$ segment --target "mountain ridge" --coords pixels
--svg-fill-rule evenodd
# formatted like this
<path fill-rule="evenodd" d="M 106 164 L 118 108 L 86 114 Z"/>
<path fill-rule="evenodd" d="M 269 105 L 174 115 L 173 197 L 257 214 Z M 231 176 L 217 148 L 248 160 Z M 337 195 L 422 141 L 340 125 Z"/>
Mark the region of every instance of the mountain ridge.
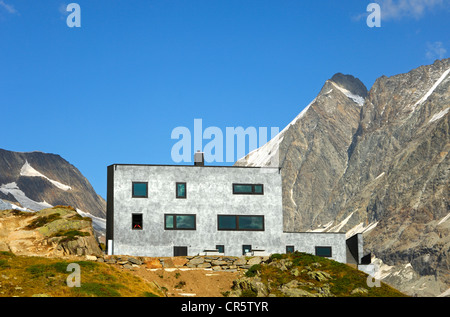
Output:
<path fill-rule="evenodd" d="M 36 151 L 32 152 L 16 152 L 0 149 L 0 200 L 4 207 L 13 205 L 19 208 L 33 210 L 35 211 L 57 205 L 70 205 L 78 209 L 83 212 L 99 218 L 105 218 L 106 212 L 106 203 L 104 199 L 96 193 L 92 186 L 76 167 L 71 164 L 59 155 L 55 154 Z"/>
<path fill-rule="evenodd" d="M 406 73 L 378 78 L 362 101 L 355 97 L 355 93 L 364 94 L 362 90 L 357 90 L 358 81 L 350 75 L 335 74 L 332 78 L 340 84 L 327 80 L 312 104 L 304 109 L 299 119 L 285 128 L 270 151 L 277 154 L 264 161 L 260 152 L 266 151 L 265 145 L 237 161 L 235 165 L 253 165 L 252 157 L 259 156 L 258 163 L 264 165 L 270 161 L 280 166 L 283 179 L 284 230 L 301 231 L 342 231 L 350 233 L 364 232 L 367 250 L 371 251 L 386 272 L 386 280 L 390 279 L 396 287 L 413 295 L 439 295 L 449 287 L 450 281 L 447 277 L 450 270 L 449 249 L 449 222 L 444 219 L 450 214 L 448 177 L 449 173 L 448 152 L 450 148 L 448 119 L 450 88 L 450 59 L 443 59 L 429 65 L 421 66 Z M 405 278 L 399 280 L 400 272 L 404 273 Z M 352 80 L 350 85 L 345 80 Z"/>

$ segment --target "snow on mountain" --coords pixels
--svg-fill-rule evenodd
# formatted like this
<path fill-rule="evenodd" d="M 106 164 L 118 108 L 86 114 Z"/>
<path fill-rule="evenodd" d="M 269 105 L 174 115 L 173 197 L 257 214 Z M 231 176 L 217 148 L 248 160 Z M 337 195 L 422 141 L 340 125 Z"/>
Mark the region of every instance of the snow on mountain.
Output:
<path fill-rule="evenodd" d="M 104 236 L 106 233 L 106 219 L 94 216 L 89 213 L 83 211 L 77 208 L 76 210 L 78 214 L 79 214 L 83 217 L 88 217 L 92 219 L 92 223 L 94 230 Z"/>
<path fill-rule="evenodd" d="M 450 108 L 450 107 L 448 108 L 447 108 L 439 112 L 434 115 L 433 116 L 429 121 L 429 123 L 433 122 L 438 120 L 444 116 L 449 112 Z"/>
<path fill-rule="evenodd" d="M 417 106 L 425 102 L 428 98 L 434 91 L 444 80 L 448 75 L 450 72 L 450 68 L 446 70 L 434 84 L 427 92 L 424 96 L 417 101 L 413 106 L 413 112 Z"/>
<path fill-rule="evenodd" d="M 331 82 L 335 87 L 360 106 L 363 106 L 364 102 L 364 97 L 351 93 L 350 91 L 340 86 L 333 82 Z"/>
<path fill-rule="evenodd" d="M 52 183 L 55 186 L 65 191 L 72 189 L 71 186 L 66 185 L 59 182 L 51 179 L 36 170 L 26 161 L 22 168 L 20 172 L 20 176 L 37 177 L 42 177 L 46 179 Z"/>
<path fill-rule="evenodd" d="M 40 210 L 46 208 L 52 207 L 52 205 L 51 205 L 44 201 L 45 202 L 37 202 L 27 197 L 25 194 L 18 186 L 15 182 L 14 182 L 6 184 L 0 185 L 0 192 L 7 195 L 10 194 L 14 196 L 14 197 L 24 208 L 33 210 L 34 211 Z M 13 206 L 12 207 L 16 206 L 11 204 Z"/>

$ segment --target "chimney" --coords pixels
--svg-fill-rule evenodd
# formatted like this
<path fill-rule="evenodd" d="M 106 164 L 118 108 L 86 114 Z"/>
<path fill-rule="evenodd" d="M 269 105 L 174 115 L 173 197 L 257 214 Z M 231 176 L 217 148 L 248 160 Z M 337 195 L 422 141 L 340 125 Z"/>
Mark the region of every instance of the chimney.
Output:
<path fill-rule="evenodd" d="M 194 154 L 194 165 L 197 166 L 204 166 L 204 153 L 199 150 Z"/>

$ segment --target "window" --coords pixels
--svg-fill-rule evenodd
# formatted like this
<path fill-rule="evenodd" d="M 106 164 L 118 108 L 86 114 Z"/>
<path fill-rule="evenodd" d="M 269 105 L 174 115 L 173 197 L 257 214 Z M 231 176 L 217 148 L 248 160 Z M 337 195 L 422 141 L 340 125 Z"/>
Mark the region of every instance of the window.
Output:
<path fill-rule="evenodd" d="M 244 245 L 242 246 L 243 254 L 244 255 L 245 255 L 250 252 L 251 252 L 252 246 L 250 245 Z"/>
<path fill-rule="evenodd" d="M 286 246 L 286 253 L 293 253 L 295 249 L 294 246 Z"/>
<path fill-rule="evenodd" d="M 185 198 L 187 197 L 186 188 L 186 183 L 182 182 L 177 182 L 176 185 L 176 198 Z"/>
<path fill-rule="evenodd" d="M 166 230 L 196 230 L 196 215 L 192 215 L 170 214 L 166 214 L 165 216 L 164 225 Z"/>
<path fill-rule="evenodd" d="M 254 216 L 232 215 L 218 215 L 218 230 L 226 230 L 249 231 L 264 231 L 264 216 Z"/>
<path fill-rule="evenodd" d="M 188 250 L 187 246 L 174 246 L 174 256 L 187 256 L 188 254 Z"/>
<path fill-rule="evenodd" d="M 142 214 L 132 214 L 132 230 L 142 230 L 143 228 L 143 220 Z"/>
<path fill-rule="evenodd" d="M 224 245 L 216 245 L 216 248 L 219 253 L 225 253 L 224 249 Z"/>
<path fill-rule="evenodd" d="M 328 246 L 316 246 L 315 249 L 315 255 L 318 256 L 327 257 L 331 257 L 332 255 L 332 248 Z"/>
<path fill-rule="evenodd" d="M 135 198 L 147 198 L 148 196 L 148 183 L 146 182 L 133 182 L 132 185 L 132 197 Z"/>
<path fill-rule="evenodd" d="M 233 184 L 233 194 L 240 194 L 259 195 L 263 195 L 264 193 L 263 184 Z"/>

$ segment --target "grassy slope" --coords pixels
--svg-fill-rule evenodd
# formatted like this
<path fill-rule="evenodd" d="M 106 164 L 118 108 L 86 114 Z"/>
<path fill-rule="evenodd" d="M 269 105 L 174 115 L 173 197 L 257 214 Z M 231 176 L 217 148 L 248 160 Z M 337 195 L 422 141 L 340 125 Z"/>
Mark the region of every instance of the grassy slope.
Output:
<path fill-rule="evenodd" d="M 369 287 L 367 284 L 367 274 L 342 263 L 325 258 L 299 252 L 295 252 L 288 254 L 276 254 L 272 255 L 270 261 L 274 262 L 279 261 L 291 262 L 287 270 L 282 270 L 275 265 L 265 264 L 253 266 L 247 273 L 247 276 L 257 275 L 261 278 L 262 282 L 269 286 L 273 295 L 278 296 L 285 296 L 278 290 L 282 285 L 286 284 L 294 279 L 305 285 L 300 287 L 306 291 L 313 294 L 317 294 L 317 289 L 324 287 L 328 288 L 333 296 L 342 297 L 352 296 L 359 297 L 402 297 L 406 295 L 384 283 L 379 287 Z M 319 281 L 311 277 L 307 272 L 322 271 L 331 275 L 331 278 L 323 281 Z M 352 294 L 352 291 L 359 288 L 367 290 L 367 293 L 358 293 Z M 295 276 L 292 273 L 295 268 L 301 273 Z"/>
<path fill-rule="evenodd" d="M 72 262 L 59 259 L 53 259 L 38 257 L 15 256 L 14 254 L 7 252 L 0 252 L 0 296 L 10 297 L 13 296 L 28 297 L 38 294 L 45 294 L 56 297 L 80 297 L 89 296 L 110 297 L 121 296 L 125 297 L 148 296 L 157 296 L 158 292 L 155 287 L 135 276 L 127 272 L 123 272 L 116 269 L 107 264 L 87 261 L 76 261 Z M 72 271 L 67 272 L 67 267 L 69 263 L 76 263 L 80 265 L 81 271 L 81 287 L 69 287 L 66 281 Z"/>

